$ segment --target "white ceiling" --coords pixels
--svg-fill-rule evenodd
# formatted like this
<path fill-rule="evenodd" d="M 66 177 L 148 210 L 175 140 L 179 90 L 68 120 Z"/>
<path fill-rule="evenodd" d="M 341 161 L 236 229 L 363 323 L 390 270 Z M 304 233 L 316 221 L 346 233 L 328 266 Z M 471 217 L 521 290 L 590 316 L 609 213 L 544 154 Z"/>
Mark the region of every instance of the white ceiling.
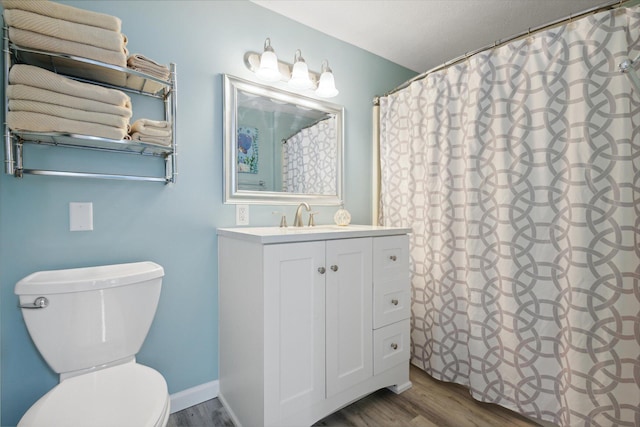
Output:
<path fill-rule="evenodd" d="M 603 0 L 251 0 L 255 3 L 303 24 L 380 56 L 419 73 L 423 72 L 467 53 L 528 30 L 605 3 Z"/>

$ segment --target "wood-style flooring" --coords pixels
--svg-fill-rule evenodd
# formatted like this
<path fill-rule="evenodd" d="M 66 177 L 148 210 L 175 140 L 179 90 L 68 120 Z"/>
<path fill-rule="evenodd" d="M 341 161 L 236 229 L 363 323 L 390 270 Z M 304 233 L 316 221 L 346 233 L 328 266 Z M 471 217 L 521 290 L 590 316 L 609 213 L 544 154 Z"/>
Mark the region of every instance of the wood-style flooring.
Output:
<path fill-rule="evenodd" d="M 466 388 L 459 385 L 437 381 L 418 368 L 411 366 L 410 377 L 414 387 L 398 395 L 384 388 L 319 421 L 315 426 L 359 426 L 385 427 L 390 426 L 405 427 L 532 427 L 538 424 L 500 406 L 476 401 L 470 395 Z M 168 427 L 190 427 L 233 426 L 233 422 L 217 398 L 170 415 Z"/>

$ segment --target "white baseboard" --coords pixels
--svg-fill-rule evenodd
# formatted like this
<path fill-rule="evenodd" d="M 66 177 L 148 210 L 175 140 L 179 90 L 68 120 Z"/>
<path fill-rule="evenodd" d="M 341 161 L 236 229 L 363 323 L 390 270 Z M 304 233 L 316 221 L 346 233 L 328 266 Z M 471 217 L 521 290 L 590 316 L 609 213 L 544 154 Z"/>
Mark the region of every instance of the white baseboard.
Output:
<path fill-rule="evenodd" d="M 195 405 L 217 397 L 219 393 L 219 381 L 215 380 L 170 395 L 170 412 L 174 413 Z"/>

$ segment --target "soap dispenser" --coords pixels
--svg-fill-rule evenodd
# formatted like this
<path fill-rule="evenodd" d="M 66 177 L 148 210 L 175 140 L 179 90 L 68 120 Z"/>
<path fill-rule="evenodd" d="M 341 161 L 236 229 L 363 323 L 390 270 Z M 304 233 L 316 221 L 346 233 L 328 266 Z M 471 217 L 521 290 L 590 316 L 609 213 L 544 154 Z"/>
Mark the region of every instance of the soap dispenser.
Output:
<path fill-rule="evenodd" d="M 342 203 L 340 209 L 335 213 L 334 218 L 335 223 L 340 226 L 345 226 L 349 225 L 351 220 L 351 216 L 348 210 L 344 209 L 344 205 Z"/>

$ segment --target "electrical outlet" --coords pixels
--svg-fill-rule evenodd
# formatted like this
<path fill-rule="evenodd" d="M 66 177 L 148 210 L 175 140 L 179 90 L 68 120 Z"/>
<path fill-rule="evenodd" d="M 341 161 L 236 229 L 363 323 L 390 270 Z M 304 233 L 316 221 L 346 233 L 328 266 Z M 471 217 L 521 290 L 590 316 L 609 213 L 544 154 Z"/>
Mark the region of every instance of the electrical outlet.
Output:
<path fill-rule="evenodd" d="M 247 205 L 236 205 L 236 225 L 249 225 L 249 206 Z"/>

